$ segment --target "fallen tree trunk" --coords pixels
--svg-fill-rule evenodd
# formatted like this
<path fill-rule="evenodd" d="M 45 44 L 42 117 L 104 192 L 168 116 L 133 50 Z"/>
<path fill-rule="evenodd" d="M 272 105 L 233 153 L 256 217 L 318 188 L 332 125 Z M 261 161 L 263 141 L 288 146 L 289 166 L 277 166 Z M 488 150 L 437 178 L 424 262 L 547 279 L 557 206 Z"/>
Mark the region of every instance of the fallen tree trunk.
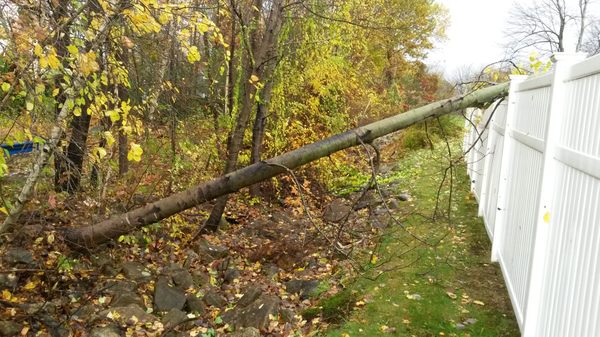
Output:
<path fill-rule="evenodd" d="M 116 215 L 106 220 L 96 224 L 70 230 L 66 234 L 66 238 L 70 243 L 78 245 L 91 246 L 110 240 L 136 229 L 155 222 L 210 200 L 239 190 L 282 173 L 289 169 L 293 169 L 341 150 L 364 143 L 368 143 L 380 137 L 402 129 L 421 121 L 433 118 L 469 107 L 480 106 L 508 94 L 509 83 L 505 83 L 476 91 L 467 95 L 437 102 L 384 119 L 316 142 L 267 160 L 256 163 L 175 194 L 120 215 Z"/>

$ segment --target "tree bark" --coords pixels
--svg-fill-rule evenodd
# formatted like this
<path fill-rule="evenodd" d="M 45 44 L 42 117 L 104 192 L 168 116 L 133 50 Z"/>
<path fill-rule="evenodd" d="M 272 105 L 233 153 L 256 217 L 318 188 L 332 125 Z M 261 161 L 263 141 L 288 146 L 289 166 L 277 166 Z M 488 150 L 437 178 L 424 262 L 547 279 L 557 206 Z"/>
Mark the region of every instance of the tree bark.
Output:
<path fill-rule="evenodd" d="M 250 162 L 253 164 L 258 163 L 261 159 L 262 148 L 264 137 L 266 123 L 272 91 L 272 80 L 269 80 L 265 85 L 261 94 L 261 100 L 257 104 L 257 110 L 253 128 L 252 139 L 252 145 Z M 250 194 L 257 197 L 259 193 L 259 183 L 254 185 L 250 186 Z"/>
<path fill-rule="evenodd" d="M 440 101 L 381 120 L 322 140 L 270 159 L 259 162 L 180 192 L 120 215 L 116 215 L 100 223 L 71 230 L 66 233 L 66 240 L 76 246 L 93 246 L 107 241 L 195 206 L 218 197 L 235 192 L 243 188 L 275 176 L 341 150 L 364 143 L 369 143 L 375 139 L 407 127 L 416 123 L 469 107 L 480 106 L 485 103 L 491 102 L 508 94 L 509 83 L 505 83 L 476 91 L 467 95 Z"/>
<path fill-rule="evenodd" d="M 58 178 L 58 183 L 56 186 L 57 191 L 65 191 L 71 194 L 79 190 L 80 186 L 83 168 L 83 162 L 87 147 L 88 132 L 92 116 L 87 113 L 87 102 L 86 105 L 82 110 L 81 115 L 74 117 L 71 121 L 70 127 L 72 131 L 71 138 L 65 154 L 63 165 L 63 170 Z"/>

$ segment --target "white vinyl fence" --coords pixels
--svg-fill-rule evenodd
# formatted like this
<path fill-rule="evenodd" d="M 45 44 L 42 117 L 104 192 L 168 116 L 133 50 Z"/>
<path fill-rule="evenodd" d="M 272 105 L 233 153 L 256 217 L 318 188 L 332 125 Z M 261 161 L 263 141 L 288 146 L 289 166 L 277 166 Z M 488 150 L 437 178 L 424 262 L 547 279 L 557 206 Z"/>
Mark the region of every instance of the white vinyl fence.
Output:
<path fill-rule="evenodd" d="M 492 243 L 492 259 L 500 264 L 522 335 L 526 337 L 600 337 L 600 55 L 584 60 L 584 55 L 560 53 L 554 56 L 555 62 L 552 72 L 539 76 L 515 76 L 511 78 L 510 92 L 507 99 L 495 103 L 484 111 L 473 109 L 467 111 L 466 132 L 463 150 L 469 150 L 466 160 L 472 189 L 479 203 L 479 210 Z"/>

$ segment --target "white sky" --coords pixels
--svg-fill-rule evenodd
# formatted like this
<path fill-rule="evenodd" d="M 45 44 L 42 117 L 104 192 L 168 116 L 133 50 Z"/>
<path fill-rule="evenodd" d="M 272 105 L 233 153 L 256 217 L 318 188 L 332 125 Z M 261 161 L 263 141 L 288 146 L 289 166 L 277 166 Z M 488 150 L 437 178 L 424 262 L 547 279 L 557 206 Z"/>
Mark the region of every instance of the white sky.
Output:
<path fill-rule="evenodd" d="M 459 69 L 465 65 L 472 65 L 475 69 L 479 69 L 483 66 L 502 59 L 504 55 L 502 47 L 503 33 L 513 0 L 435 0 L 443 5 L 449 10 L 450 22 L 446 32 L 448 39 L 442 43 L 438 42 L 436 48 L 430 53 L 426 63 L 436 70 L 443 72 L 446 78 L 451 77 Z M 520 3 L 528 3 L 532 0 L 519 0 Z"/>

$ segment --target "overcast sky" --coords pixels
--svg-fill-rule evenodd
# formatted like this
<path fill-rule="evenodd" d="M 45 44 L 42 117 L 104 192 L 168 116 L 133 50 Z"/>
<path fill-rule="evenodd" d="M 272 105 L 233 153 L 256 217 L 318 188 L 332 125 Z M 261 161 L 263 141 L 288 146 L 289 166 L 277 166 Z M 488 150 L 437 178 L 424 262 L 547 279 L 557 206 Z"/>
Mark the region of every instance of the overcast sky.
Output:
<path fill-rule="evenodd" d="M 448 8 L 450 17 L 450 24 L 446 31 L 448 39 L 444 42 L 437 44 L 437 48 L 429 54 L 427 62 L 431 67 L 444 73 L 447 78 L 452 76 L 459 69 L 465 65 L 472 65 L 476 70 L 483 66 L 502 59 L 504 55 L 502 47 L 503 33 L 510 9 L 513 4 L 513 0 L 435 0 Z M 532 0 L 519 0 L 520 3 L 530 3 Z"/>

